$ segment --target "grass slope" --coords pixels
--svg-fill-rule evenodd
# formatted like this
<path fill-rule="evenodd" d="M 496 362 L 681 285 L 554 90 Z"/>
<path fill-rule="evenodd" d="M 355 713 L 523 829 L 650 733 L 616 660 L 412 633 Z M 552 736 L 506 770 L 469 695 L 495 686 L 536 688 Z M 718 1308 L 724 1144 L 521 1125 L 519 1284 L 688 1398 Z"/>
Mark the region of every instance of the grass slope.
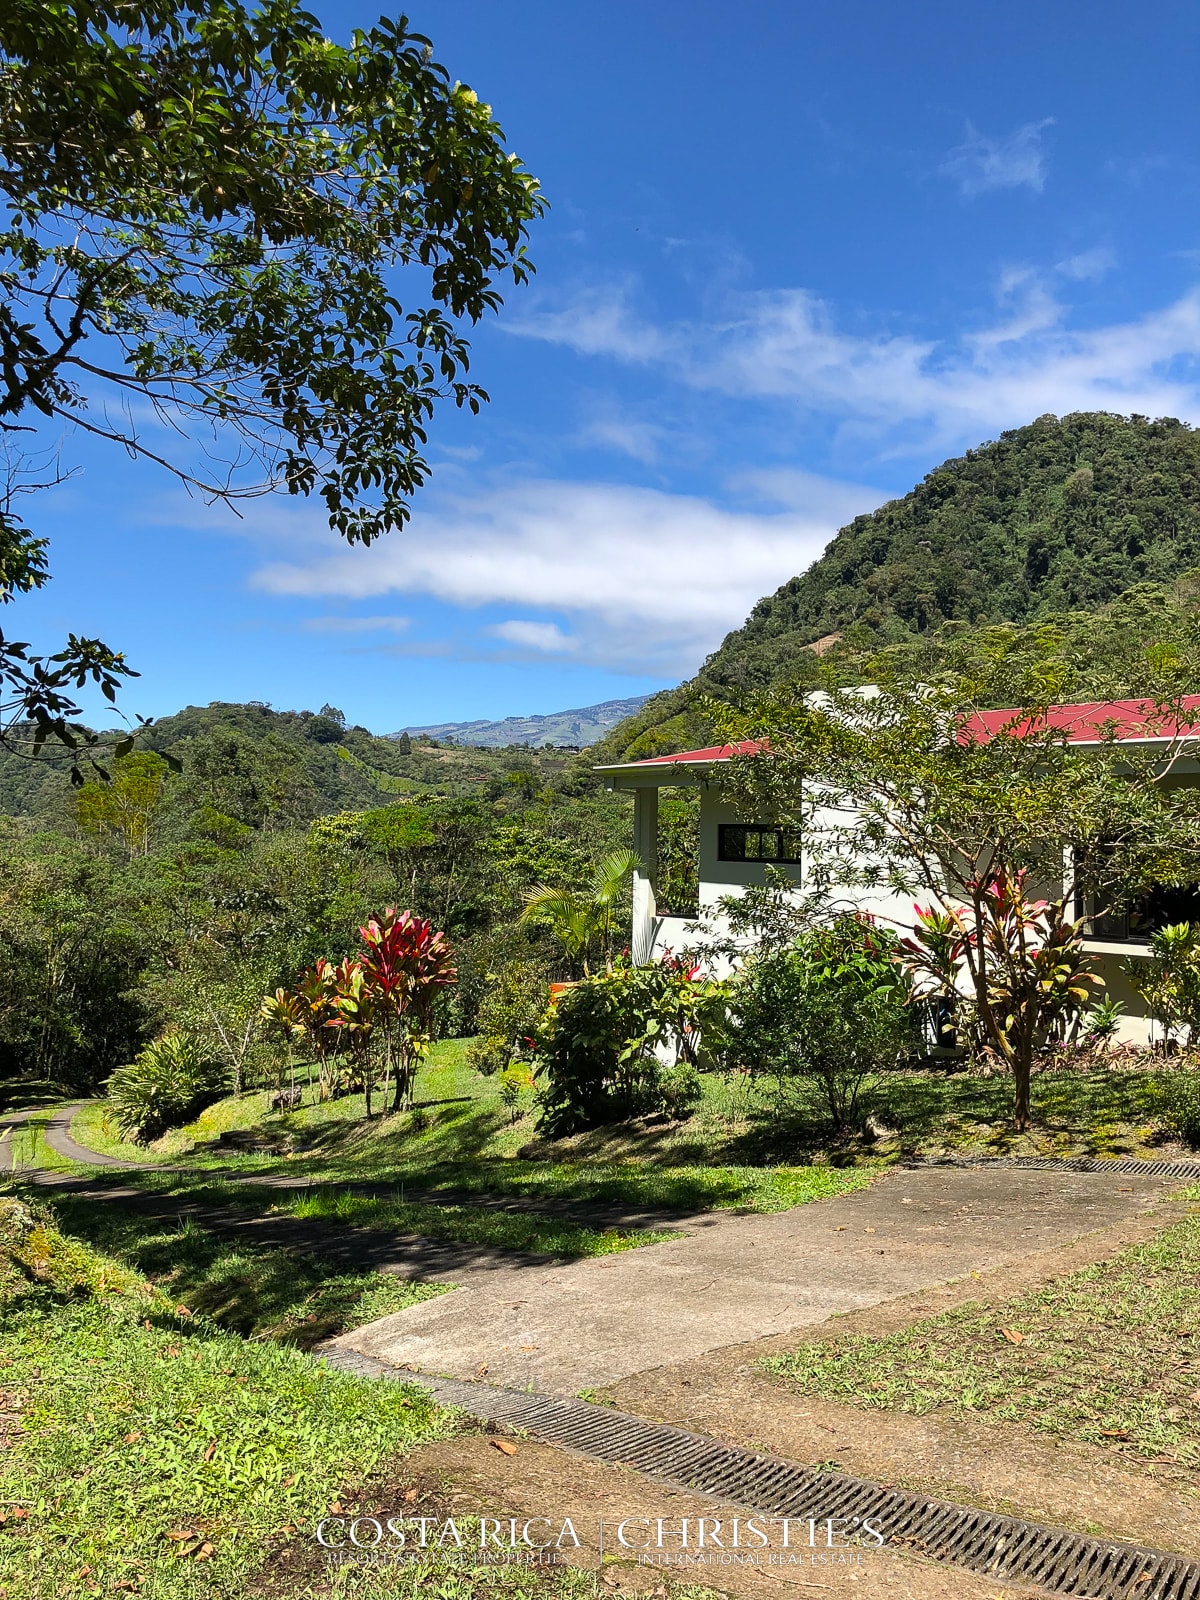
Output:
<path fill-rule="evenodd" d="M 1198 1213 L 1165 1230 L 1158 1238 L 991 1308 L 968 1304 L 883 1338 L 853 1337 L 803 1345 L 790 1354 L 765 1359 L 762 1366 L 804 1393 L 855 1405 L 923 1414 L 940 1409 L 989 1421 L 1017 1422 L 1043 1433 L 1091 1442 L 1192 1469 L 1200 1465 L 1200 1217 Z M 1200 1186 L 1189 1193 L 1200 1202 Z"/>
<path fill-rule="evenodd" d="M 249 1342 L 224 1331 L 210 1318 L 182 1313 L 174 1298 L 130 1268 L 30 1216 L 17 1202 L 0 1201 L 0 1269 L 3 1275 L 3 1355 L 0 1366 L 11 1439 L 0 1459 L 0 1575 L 12 1596 L 49 1597 L 130 1592 L 160 1600 L 196 1595 L 241 1596 L 269 1538 L 283 1526 L 307 1527 L 348 1483 L 360 1481 L 380 1463 L 444 1432 L 449 1422 L 421 1389 L 403 1384 L 380 1385 L 330 1371 L 293 1348 L 266 1341 Z"/>

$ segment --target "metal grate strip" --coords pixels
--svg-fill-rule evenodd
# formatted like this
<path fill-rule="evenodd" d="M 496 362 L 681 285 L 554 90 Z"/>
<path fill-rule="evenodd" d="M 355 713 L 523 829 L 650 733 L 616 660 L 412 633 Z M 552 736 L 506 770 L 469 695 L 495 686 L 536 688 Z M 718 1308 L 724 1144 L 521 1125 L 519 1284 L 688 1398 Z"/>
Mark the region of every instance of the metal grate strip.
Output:
<path fill-rule="evenodd" d="M 907 1168 L 930 1167 L 980 1168 L 1001 1167 L 1035 1170 L 1052 1170 L 1080 1173 L 1107 1173 L 1125 1175 L 1173 1177 L 1200 1181 L 1200 1159 L 1163 1160 L 1126 1157 L 1093 1157 L 1061 1158 L 1028 1156 L 990 1157 L 979 1159 L 947 1156 L 923 1159 L 914 1158 L 903 1163 Z"/>
<path fill-rule="evenodd" d="M 827 1473 L 577 1400 L 507 1391 L 486 1385 L 417 1375 L 333 1346 L 317 1352 L 330 1364 L 362 1375 L 420 1383 L 439 1400 L 490 1421 L 506 1424 L 612 1465 L 629 1465 L 675 1486 L 700 1491 L 755 1513 L 870 1517 L 891 1545 L 1001 1580 L 1035 1582 L 1047 1593 L 1109 1600 L 1200 1600 L 1200 1561 L 1122 1541 L 1106 1540 L 954 1504 L 836 1473 Z"/>

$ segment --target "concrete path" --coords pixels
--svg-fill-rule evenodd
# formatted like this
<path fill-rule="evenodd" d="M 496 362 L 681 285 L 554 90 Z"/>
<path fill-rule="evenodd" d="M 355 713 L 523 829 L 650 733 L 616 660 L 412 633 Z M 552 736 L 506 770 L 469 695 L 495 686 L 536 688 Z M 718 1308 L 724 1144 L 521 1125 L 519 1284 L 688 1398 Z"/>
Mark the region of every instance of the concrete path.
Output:
<path fill-rule="evenodd" d="M 72 1161 L 88 1165 L 131 1170 L 135 1170 L 150 1164 L 124 1160 L 89 1149 L 79 1144 L 71 1135 L 71 1126 L 75 1117 L 88 1102 L 79 1102 L 60 1108 L 51 1118 L 45 1130 L 45 1141 L 54 1152 Z"/>
<path fill-rule="evenodd" d="M 1169 1184 L 1161 1179 L 1053 1171 L 926 1169 L 893 1172 L 869 1190 L 771 1215 L 708 1214 L 678 1241 L 564 1265 L 501 1266 L 464 1282 L 455 1292 L 354 1331 L 332 1342 L 400 1366 L 549 1393 L 570 1394 L 719 1348 L 811 1326 L 839 1313 L 875 1304 L 1058 1246 L 1152 1208 Z"/>

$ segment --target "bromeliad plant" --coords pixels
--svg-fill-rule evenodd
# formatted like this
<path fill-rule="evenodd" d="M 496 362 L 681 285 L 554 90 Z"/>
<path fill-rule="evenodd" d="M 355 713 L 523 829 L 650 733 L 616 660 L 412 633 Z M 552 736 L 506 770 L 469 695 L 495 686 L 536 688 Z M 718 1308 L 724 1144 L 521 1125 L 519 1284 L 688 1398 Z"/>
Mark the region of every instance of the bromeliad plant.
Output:
<path fill-rule="evenodd" d="M 1064 919 L 1060 905 L 1029 894 L 1026 871 L 1001 872 L 985 880 L 969 880 L 962 906 L 917 907 L 914 935 L 899 942 L 898 959 L 912 977 L 918 995 L 951 997 L 966 1010 L 979 1042 L 995 1051 L 1014 1074 L 1014 1123 L 1019 1133 L 1029 1129 L 1031 1068 L 1038 1053 L 1052 1042 L 1075 1036 L 1086 1005 L 1104 985 L 1082 945 L 1084 922 Z"/>

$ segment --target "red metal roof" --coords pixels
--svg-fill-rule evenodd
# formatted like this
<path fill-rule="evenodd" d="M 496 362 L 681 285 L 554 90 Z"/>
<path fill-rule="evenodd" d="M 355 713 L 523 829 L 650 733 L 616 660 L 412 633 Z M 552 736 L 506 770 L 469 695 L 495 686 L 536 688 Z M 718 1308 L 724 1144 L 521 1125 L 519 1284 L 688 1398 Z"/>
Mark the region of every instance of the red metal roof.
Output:
<path fill-rule="evenodd" d="M 1113 736 L 1120 743 L 1200 735 L 1200 716 L 1195 722 L 1164 715 L 1153 700 L 1139 699 L 1076 703 L 1050 706 L 1046 717 L 1016 721 L 1021 715 L 1019 707 L 979 712 L 964 724 L 959 737 L 978 737 L 988 741 L 1004 731 L 1020 736 L 1028 732 L 1043 731 L 1045 727 L 1064 732 L 1069 742 L 1094 743 Z M 621 764 L 624 768 L 650 768 L 726 761 L 737 755 L 756 755 L 765 749 L 765 741 L 746 741 L 663 755 Z M 1185 711 L 1200 711 L 1200 694 L 1182 697 L 1178 704 Z"/>
<path fill-rule="evenodd" d="M 963 725 L 962 736 L 989 740 L 1004 731 L 1017 735 L 1049 729 L 1064 733 L 1068 742 L 1093 743 L 1112 738 L 1120 742 L 1166 739 L 1200 734 L 1200 723 L 1164 714 L 1155 702 L 1147 699 L 1116 700 L 1050 706 L 1046 716 L 1016 721 L 1022 715 L 1018 708 L 985 711 L 976 714 Z M 1200 694 L 1180 698 L 1179 706 L 1185 711 L 1200 710 Z"/>
<path fill-rule="evenodd" d="M 642 759 L 621 765 L 628 767 L 649 767 L 730 760 L 735 755 L 754 755 L 763 748 L 763 741 L 746 740 L 740 742 Z"/>

